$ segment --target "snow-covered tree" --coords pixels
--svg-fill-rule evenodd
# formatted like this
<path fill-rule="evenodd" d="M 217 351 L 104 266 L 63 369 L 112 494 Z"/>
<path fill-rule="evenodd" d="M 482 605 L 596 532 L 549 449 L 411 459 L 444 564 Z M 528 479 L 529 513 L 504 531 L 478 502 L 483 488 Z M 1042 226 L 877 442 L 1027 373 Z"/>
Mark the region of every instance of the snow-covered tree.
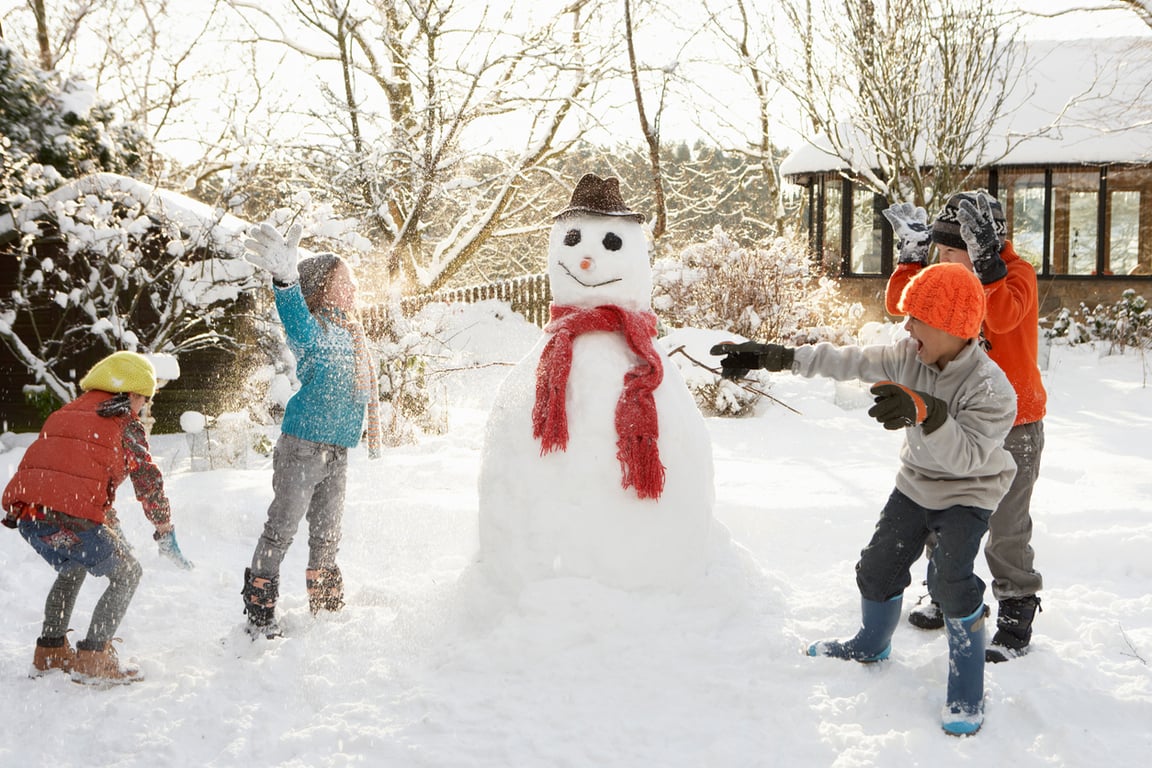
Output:
<path fill-rule="evenodd" d="M 785 53 L 778 75 L 802 107 L 812 129 L 828 141 L 831 151 L 862 177 L 863 182 L 892 201 L 909 200 L 936 210 L 947 195 L 963 187 L 973 172 L 1005 155 L 1015 144 L 991 133 L 995 118 L 1002 115 L 1022 72 L 1012 19 L 995 0 L 783 0 L 781 5 L 797 41 L 797 49 Z"/>
<path fill-rule="evenodd" d="M 150 143 L 135 126 L 118 119 L 112 106 L 98 97 L 94 89 L 82 78 L 62 78 L 58 73 L 39 69 L 0 39 L 0 136 L 7 137 L 5 175 L 14 192 L 36 195 L 49 191 L 65 181 L 87 173 L 106 171 L 132 175 L 144 170 L 144 156 L 150 151 Z"/>
<path fill-rule="evenodd" d="M 257 286 L 253 267 L 240 257 L 242 223 L 222 213 L 123 177 L 98 173 L 67 186 L 44 198 L 16 200 L 10 214 L 0 219 L 19 239 L 0 248 L 0 265 L 16 288 L 0 298 L 0 339 L 57 401 L 67 402 L 77 394 L 74 382 L 87 365 L 109 352 L 122 349 L 177 355 L 211 345 L 238 346 L 236 301 L 242 292 Z"/>
<path fill-rule="evenodd" d="M 578 2 L 561 9 L 530 1 L 488 5 L 440 0 L 302 0 L 288 5 L 230 0 L 262 43 L 305 63 L 312 76 L 299 83 L 301 121 L 318 129 L 297 147 L 302 185 L 322 191 L 341 203 L 341 211 L 362 221 L 365 233 L 383 251 L 380 267 L 391 279 L 402 275 L 422 290 L 440 286 L 501 229 L 510 213 L 532 207 L 548 176 L 542 164 L 564 148 L 560 129 L 598 83 L 604 46 L 584 34 L 592 2 Z"/>

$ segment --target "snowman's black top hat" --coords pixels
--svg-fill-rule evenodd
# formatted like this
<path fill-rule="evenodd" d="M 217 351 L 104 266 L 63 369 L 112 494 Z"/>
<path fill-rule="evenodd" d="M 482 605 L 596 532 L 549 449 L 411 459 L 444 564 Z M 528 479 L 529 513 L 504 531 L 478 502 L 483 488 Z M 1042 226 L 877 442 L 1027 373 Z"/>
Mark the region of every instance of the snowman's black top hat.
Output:
<path fill-rule="evenodd" d="M 642 223 L 645 215 L 633 211 L 627 207 L 620 194 L 618 178 L 613 177 L 603 178 L 590 173 L 584 175 L 577 184 L 568 207 L 554 216 L 554 220 L 576 215 L 587 214 L 630 218 Z"/>

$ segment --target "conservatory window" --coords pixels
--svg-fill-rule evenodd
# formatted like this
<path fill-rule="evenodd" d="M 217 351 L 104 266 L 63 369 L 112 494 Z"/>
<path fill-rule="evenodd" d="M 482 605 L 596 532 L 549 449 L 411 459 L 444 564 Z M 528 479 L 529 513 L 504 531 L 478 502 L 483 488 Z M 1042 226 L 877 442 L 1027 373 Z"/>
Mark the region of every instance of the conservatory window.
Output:
<path fill-rule="evenodd" d="M 823 236 L 823 263 L 839 272 L 842 259 L 842 182 L 838 179 L 827 179 L 823 181 L 824 195 L 823 219 L 824 223 Z"/>
<path fill-rule="evenodd" d="M 1106 273 L 1118 275 L 1152 275 L 1152 171 L 1145 169 L 1110 171 L 1107 181 L 1107 218 Z"/>
<path fill-rule="evenodd" d="M 881 232 L 880 223 L 881 215 L 876 212 L 876 195 L 871 190 L 857 189 L 852 194 L 853 212 L 851 238 L 851 273 L 856 274 L 881 274 Z"/>
<path fill-rule="evenodd" d="M 1097 270 L 1098 222 L 1100 175 L 1098 170 L 1057 172 L 1053 174 L 1052 239 L 1052 272 L 1056 274 L 1079 275 L 1093 275 Z"/>
<path fill-rule="evenodd" d="M 1016 175 L 1005 174 L 1002 178 L 1003 189 L 1000 195 L 1007 219 L 1008 236 L 1019 256 L 1030 263 L 1039 273 L 1043 267 L 1044 245 L 1044 208 L 1045 182 L 1043 173 L 1028 173 Z"/>

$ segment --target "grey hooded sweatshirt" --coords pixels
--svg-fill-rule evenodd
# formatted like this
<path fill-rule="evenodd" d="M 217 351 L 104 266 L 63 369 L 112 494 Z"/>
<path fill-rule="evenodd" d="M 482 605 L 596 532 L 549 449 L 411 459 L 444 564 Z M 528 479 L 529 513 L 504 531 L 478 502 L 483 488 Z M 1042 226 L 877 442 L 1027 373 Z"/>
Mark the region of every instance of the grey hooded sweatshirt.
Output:
<path fill-rule="evenodd" d="M 940 399 L 947 403 L 949 418 L 931 434 L 925 434 L 922 426 L 907 427 L 900 455 L 901 466 L 896 477 L 896 488 L 922 507 L 941 510 L 957 504 L 994 510 L 1008 489 L 1017 469 L 1003 443 L 1016 417 L 1016 394 L 1004 373 L 974 341 L 941 370 L 919 361 L 915 339 L 907 338 L 890 345 L 838 347 L 828 343 L 795 348 L 792 372 L 808 377 L 820 375 L 839 380 L 859 380 L 870 383 L 889 380 Z"/>

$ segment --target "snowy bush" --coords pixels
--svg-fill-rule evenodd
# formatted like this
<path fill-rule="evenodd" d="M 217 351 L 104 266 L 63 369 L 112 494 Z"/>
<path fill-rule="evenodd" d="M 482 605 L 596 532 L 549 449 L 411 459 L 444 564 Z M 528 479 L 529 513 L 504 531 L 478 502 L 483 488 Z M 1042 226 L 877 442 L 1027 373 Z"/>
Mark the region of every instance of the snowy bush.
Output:
<path fill-rule="evenodd" d="M 397 445 L 414 442 L 418 431 L 441 434 L 447 431 L 447 414 L 444 399 L 429 382 L 430 364 L 443 347 L 438 335 L 442 330 L 436 321 L 420 315 L 410 318 L 403 314 L 399 302 L 394 300 L 380 306 L 373 334 L 381 397 L 383 407 L 381 417 L 385 445 Z"/>
<path fill-rule="evenodd" d="M 1126 289 L 1118 301 L 1106 306 L 1101 304 L 1091 309 L 1083 302 L 1075 312 L 1065 308 L 1060 311 L 1046 332 L 1048 337 L 1063 339 L 1072 345 L 1096 341 L 1108 342 L 1111 351 L 1118 349 L 1121 353 L 1128 348 L 1147 350 L 1152 347 L 1152 310 L 1145 299 L 1133 289 Z"/>
<path fill-rule="evenodd" d="M 863 315 L 862 305 L 843 301 L 836 281 L 813 272 L 813 263 L 806 246 L 796 239 L 778 237 L 766 247 L 742 246 L 717 226 L 710 241 L 686 247 L 678 258 L 658 259 L 653 266 L 653 310 L 670 326 L 723 330 L 752 340 L 799 344 L 825 340 L 843 344 L 852 342 Z"/>
<path fill-rule="evenodd" d="M 253 267 L 240 257 L 236 233 L 220 225 L 224 214 L 206 207 L 192 216 L 147 184 L 108 174 L 82 179 L 62 191 L 12 209 L 20 238 L 4 247 L 4 256 L 11 259 L 13 290 L 0 298 L 0 339 L 60 404 L 75 397 L 75 379 L 84 368 L 107 353 L 118 350 L 179 354 L 208 347 L 240 348 L 236 337 L 236 298 L 256 285 Z"/>

